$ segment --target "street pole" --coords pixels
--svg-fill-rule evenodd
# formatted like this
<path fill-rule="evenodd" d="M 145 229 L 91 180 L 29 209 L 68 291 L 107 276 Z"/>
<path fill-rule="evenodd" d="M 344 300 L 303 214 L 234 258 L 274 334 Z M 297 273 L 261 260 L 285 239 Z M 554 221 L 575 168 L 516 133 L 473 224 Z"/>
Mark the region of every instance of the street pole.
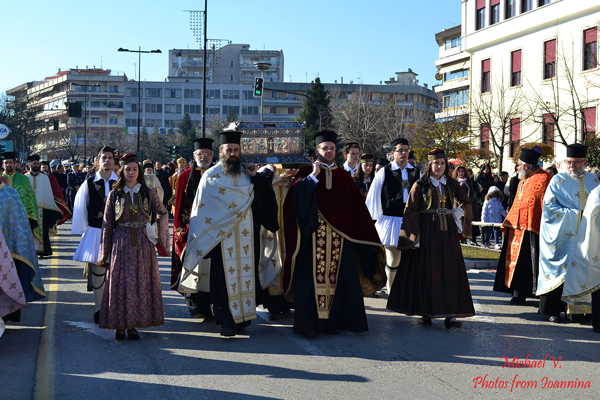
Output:
<path fill-rule="evenodd" d="M 138 105 L 137 110 L 138 114 L 137 119 L 137 153 L 140 154 L 140 138 L 141 116 L 141 53 L 163 53 L 160 49 L 151 50 L 149 51 L 145 51 L 141 50 L 141 46 L 139 46 L 138 50 L 131 50 L 123 48 L 118 49 L 119 52 L 129 52 L 138 53 Z"/>
<path fill-rule="evenodd" d="M 203 79 L 202 102 L 202 138 L 205 138 L 206 128 L 206 123 L 205 125 L 206 117 L 206 85 L 207 51 L 207 0 L 205 0 L 204 19 L 204 39 L 203 62 Z"/>

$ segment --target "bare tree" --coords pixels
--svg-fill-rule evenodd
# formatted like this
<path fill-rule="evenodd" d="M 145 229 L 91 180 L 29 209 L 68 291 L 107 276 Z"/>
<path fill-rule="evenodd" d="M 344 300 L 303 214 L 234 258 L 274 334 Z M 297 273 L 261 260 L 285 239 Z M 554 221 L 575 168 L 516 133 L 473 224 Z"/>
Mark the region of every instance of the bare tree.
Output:
<path fill-rule="evenodd" d="M 502 170 L 505 150 L 512 140 L 511 136 L 513 120 L 519 119 L 521 126 L 530 119 L 533 114 L 527 111 L 525 98 L 521 85 L 511 86 L 511 79 L 505 79 L 504 69 L 500 69 L 489 89 L 484 93 L 480 84 L 475 85 L 471 88 L 470 97 L 470 111 L 471 127 L 479 127 L 488 131 L 489 137 L 490 149 L 496 160 L 500 171 Z M 528 136 L 521 131 L 520 141 Z"/>

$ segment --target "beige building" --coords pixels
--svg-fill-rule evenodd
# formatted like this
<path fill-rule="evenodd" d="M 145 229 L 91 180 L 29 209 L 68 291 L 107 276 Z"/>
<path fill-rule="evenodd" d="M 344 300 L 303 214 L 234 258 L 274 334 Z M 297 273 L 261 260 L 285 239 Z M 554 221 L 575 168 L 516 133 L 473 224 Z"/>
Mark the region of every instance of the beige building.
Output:
<path fill-rule="evenodd" d="M 267 50 L 251 50 L 249 44 L 228 44 L 219 49 L 207 49 L 207 83 L 224 84 L 253 84 L 255 77 L 261 77 L 261 72 L 253 66 L 255 62 L 270 63 L 270 67 L 264 71 L 265 82 L 282 82 L 284 78 L 284 60 L 283 51 Z M 198 49 L 171 49 L 169 53 L 169 68 L 168 81 L 173 82 L 202 82 L 203 78 L 204 52 Z"/>
<path fill-rule="evenodd" d="M 105 144 L 107 140 L 114 141 L 122 134 L 124 126 L 124 86 L 126 77 L 112 74 L 110 70 L 98 69 L 71 69 L 67 71 L 62 71 L 39 82 L 26 83 L 27 91 L 23 91 L 23 85 L 7 91 L 8 95 L 27 102 L 27 108 L 35 113 L 37 139 L 30 153 L 40 154 L 49 159 L 59 159 L 78 158 L 82 162 L 85 158 L 90 159 L 101 145 Z M 74 110 L 80 107 L 80 117 L 74 116 Z"/>

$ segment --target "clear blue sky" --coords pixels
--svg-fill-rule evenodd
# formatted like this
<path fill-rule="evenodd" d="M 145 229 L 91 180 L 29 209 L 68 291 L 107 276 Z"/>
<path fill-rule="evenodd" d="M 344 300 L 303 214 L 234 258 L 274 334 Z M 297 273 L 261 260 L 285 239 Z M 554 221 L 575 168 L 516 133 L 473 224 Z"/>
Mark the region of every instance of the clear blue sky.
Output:
<path fill-rule="evenodd" d="M 233 0 L 208 0 L 208 38 L 230 39 L 233 43 L 249 44 L 252 49 L 284 50 L 284 81 L 309 82 L 319 75 L 322 82 L 349 81 L 375 84 L 395 76 L 395 72 L 407 71 L 409 67 L 417 73 L 420 83 L 436 84 L 434 63 L 439 54 L 434 34 L 460 23 L 461 0 L 384 0 L 358 1 L 306 0 L 302 1 L 268 0 L 249 1 Z M 164 80 L 168 73 L 168 50 L 175 48 L 199 48 L 189 26 L 189 14 L 183 10 L 203 10 L 205 1 L 175 0 L 107 0 L 94 2 L 66 0 L 55 2 L 36 0 L 16 1 L 3 1 L 1 16 L 3 38 L 0 47 L 0 93 L 30 80 L 39 80 L 68 68 L 101 66 L 132 78 L 136 76 L 137 54 L 116 52 L 119 47 L 144 50 L 161 49 L 163 54 L 142 54 L 142 80 Z"/>

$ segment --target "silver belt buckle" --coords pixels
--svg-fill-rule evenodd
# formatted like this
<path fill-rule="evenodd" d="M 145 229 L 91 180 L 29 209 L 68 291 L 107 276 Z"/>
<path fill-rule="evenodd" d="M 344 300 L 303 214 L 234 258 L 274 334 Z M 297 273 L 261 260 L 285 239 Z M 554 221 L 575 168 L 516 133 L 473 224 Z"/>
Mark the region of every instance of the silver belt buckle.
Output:
<path fill-rule="evenodd" d="M 438 208 L 437 210 L 437 214 L 442 215 L 446 215 L 448 214 L 448 210 L 444 208 Z"/>

